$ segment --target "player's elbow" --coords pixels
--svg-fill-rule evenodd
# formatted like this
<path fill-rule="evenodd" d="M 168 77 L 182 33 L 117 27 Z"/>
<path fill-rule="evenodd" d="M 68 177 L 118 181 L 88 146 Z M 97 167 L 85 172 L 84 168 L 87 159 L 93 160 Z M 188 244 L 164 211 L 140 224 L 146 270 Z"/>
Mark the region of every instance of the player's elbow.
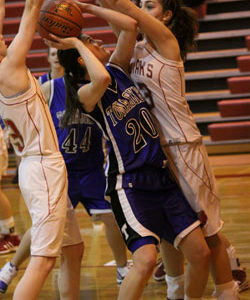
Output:
<path fill-rule="evenodd" d="M 100 81 L 101 87 L 102 85 L 105 89 L 106 90 L 110 84 L 111 82 L 111 78 L 109 74 L 104 74 L 106 75 L 103 75 Z"/>
<path fill-rule="evenodd" d="M 130 23 L 131 29 L 131 31 L 137 31 L 138 24 L 137 20 L 136 20 L 132 18 L 131 19 Z"/>

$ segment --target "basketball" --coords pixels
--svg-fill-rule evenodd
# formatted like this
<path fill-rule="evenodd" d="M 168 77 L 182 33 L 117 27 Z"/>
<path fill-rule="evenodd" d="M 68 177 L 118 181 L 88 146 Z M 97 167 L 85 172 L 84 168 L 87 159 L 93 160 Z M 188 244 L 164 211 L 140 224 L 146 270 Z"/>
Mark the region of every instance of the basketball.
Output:
<path fill-rule="evenodd" d="M 37 30 L 42 38 L 51 39 L 49 35 L 51 33 L 59 37 L 76 37 L 80 36 L 83 25 L 83 18 L 81 10 L 77 4 L 69 0 L 47 0 L 43 5 L 40 11 L 39 19 L 38 21 Z"/>

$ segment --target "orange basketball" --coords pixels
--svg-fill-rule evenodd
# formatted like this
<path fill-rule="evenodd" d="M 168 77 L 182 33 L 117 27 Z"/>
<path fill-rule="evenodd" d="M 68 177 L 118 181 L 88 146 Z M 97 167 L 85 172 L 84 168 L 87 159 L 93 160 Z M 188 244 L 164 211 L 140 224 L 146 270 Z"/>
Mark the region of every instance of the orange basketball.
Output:
<path fill-rule="evenodd" d="M 77 4 L 69 0 L 47 0 L 43 5 L 41 9 L 38 22 L 37 29 L 39 33 L 42 38 L 50 39 L 49 32 L 59 37 L 76 37 L 80 36 L 83 25 L 83 18 L 81 10 Z"/>

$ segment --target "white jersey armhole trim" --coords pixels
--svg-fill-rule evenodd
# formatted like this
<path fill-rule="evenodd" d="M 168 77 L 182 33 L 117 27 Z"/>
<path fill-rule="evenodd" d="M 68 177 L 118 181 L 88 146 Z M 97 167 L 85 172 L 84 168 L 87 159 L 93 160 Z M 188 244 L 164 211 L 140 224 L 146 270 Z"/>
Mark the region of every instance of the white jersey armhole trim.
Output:
<path fill-rule="evenodd" d="M 54 96 L 54 79 L 50 80 L 50 95 L 48 103 L 49 108 L 50 107 Z"/>

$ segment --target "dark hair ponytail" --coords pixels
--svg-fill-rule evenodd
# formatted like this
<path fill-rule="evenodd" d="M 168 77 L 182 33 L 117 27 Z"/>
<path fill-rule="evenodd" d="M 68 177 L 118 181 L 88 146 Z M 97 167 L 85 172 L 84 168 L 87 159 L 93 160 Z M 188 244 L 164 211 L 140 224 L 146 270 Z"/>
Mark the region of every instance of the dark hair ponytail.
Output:
<path fill-rule="evenodd" d="M 180 49 L 182 59 L 185 60 L 188 52 L 194 50 L 196 46 L 195 39 L 198 33 L 198 23 L 197 16 L 194 10 L 188 7 L 182 6 L 180 0 L 162 0 L 163 11 L 171 10 L 173 14 L 172 18 L 167 25 L 173 33 L 178 41 Z"/>
<path fill-rule="evenodd" d="M 84 79 L 86 72 L 78 62 L 79 52 L 75 49 L 69 49 L 67 50 L 58 50 L 58 57 L 60 64 L 64 67 L 65 71 L 64 77 L 66 90 L 66 107 L 65 112 L 61 120 L 61 127 L 67 127 L 71 120 L 75 120 L 75 118 L 77 111 L 81 111 L 82 107 L 80 101 L 79 103 L 77 91 L 79 87 L 79 84 L 83 84 L 88 82 Z"/>

